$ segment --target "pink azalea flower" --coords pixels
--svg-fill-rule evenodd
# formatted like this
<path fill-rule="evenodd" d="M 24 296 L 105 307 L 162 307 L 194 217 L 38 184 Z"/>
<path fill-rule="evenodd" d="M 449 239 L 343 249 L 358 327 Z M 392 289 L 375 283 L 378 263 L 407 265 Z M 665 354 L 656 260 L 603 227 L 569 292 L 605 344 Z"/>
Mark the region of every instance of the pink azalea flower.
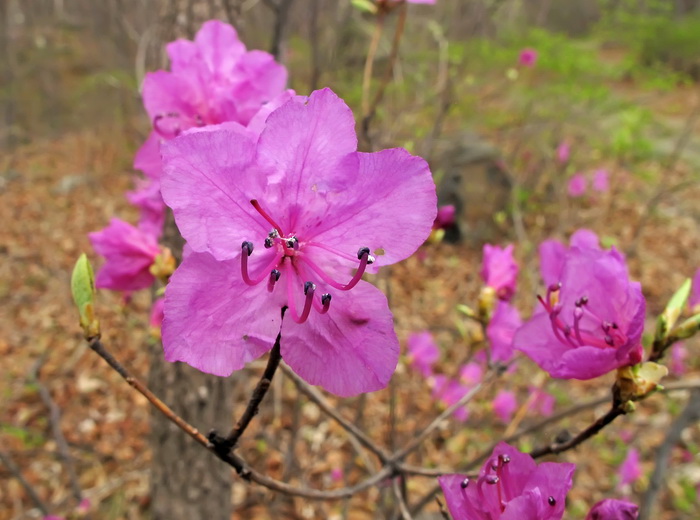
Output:
<path fill-rule="evenodd" d="M 604 169 L 601 169 L 594 172 L 593 177 L 592 186 L 593 190 L 602 193 L 609 191 L 609 176 L 608 171 Z"/>
<path fill-rule="evenodd" d="M 492 407 L 494 412 L 503 423 L 508 424 L 511 420 L 513 414 L 517 408 L 517 402 L 515 394 L 511 391 L 501 390 L 496 396 L 492 402 Z"/>
<path fill-rule="evenodd" d="M 691 310 L 700 305 L 700 267 L 696 272 L 693 278 L 692 282 L 691 293 L 689 299 L 689 305 Z"/>
<path fill-rule="evenodd" d="M 477 384 L 482 380 L 483 374 L 483 368 L 481 364 L 475 360 L 464 365 L 460 369 L 459 374 L 459 378 L 462 383 L 470 388 Z"/>
<path fill-rule="evenodd" d="M 160 192 L 159 183 L 151 179 L 139 179 L 137 182 L 137 190 L 126 193 L 126 196 L 130 203 L 140 209 L 139 228 L 149 234 L 158 237 L 162 234 L 165 218 L 165 207 Z"/>
<path fill-rule="evenodd" d="M 676 376 L 681 376 L 685 374 L 686 370 L 686 365 L 688 354 L 684 344 L 681 342 L 676 342 L 671 348 L 671 360 L 669 368 L 671 373 Z"/>
<path fill-rule="evenodd" d="M 613 499 L 605 499 L 595 504 L 588 513 L 585 520 L 636 520 L 638 517 L 638 506 L 628 501 Z"/>
<path fill-rule="evenodd" d="M 432 394 L 435 399 L 446 407 L 450 407 L 456 403 L 466 395 L 470 391 L 471 387 L 442 375 L 436 375 L 433 379 L 433 387 Z M 464 422 L 469 418 L 469 411 L 465 405 L 454 412 L 454 417 L 458 420 Z"/>
<path fill-rule="evenodd" d="M 496 307 L 492 317 L 486 329 L 486 334 L 489 341 L 492 362 L 506 363 L 510 361 L 513 355 L 513 339 L 515 332 L 522 324 L 519 312 L 515 307 L 504 301 L 499 301 Z"/>
<path fill-rule="evenodd" d="M 151 266 L 160 252 L 156 236 L 139 229 L 120 219 L 112 218 L 109 226 L 98 232 L 89 233 L 88 236 L 96 252 L 105 258 L 106 262 L 98 272 L 96 278 L 96 287 L 118 291 L 131 292 L 150 287 L 156 279 L 150 271 Z"/>
<path fill-rule="evenodd" d="M 91 502 L 88 498 L 83 498 L 80 502 L 76 508 L 76 512 L 80 514 L 84 514 L 89 512 L 92 506 Z"/>
<path fill-rule="evenodd" d="M 572 480 L 575 464 L 546 462 L 538 465 L 529 455 L 522 453 L 501 441 L 495 448 L 491 456 L 482 467 L 478 478 L 472 479 L 456 474 L 444 475 L 438 478 L 450 513 L 454 520 L 560 520 L 564 515 L 566 495 L 572 485 Z"/>
<path fill-rule="evenodd" d="M 560 281 L 560 277 L 563 270 L 565 260 L 569 250 L 563 243 L 553 239 L 542 241 L 538 249 L 540 260 L 540 272 L 543 280 L 548 287 L 556 284 Z M 601 250 L 598 236 L 593 231 L 586 229 L 580 229 L 571 235 L 570 240 L 570 248 Z"/>
<path fill-rule="evenodd" d="M 568 162 L 570 158 L 571 148 L 567 141 L 562 141 L 557 148 L 556 153 L 557 159 L 560 164 L 564 164 Z"/>
<path fill-rule="evenodd" d="M 407 342 L 409 362 L 422 376 L 427 377 L 431 376 L 434 363 L 439 359 L 440 353 L 439 349 L 429 331 L 424 331 L 419 333 L 412 333 L 409 337 Z"/>
<path fill-rule="evenodd" d="M 455 224 L 455 217 L 456 209 L 454 205 L 445 205 L 438 208 L 437 216 L 433 224 L 433 229 L 445 229 L 450 227 Z"/>
<path fill-rule="evenodd" d="M 427 162 L 401 149 L 359 154 L 352 110 L 328 88 L 291 100 L 268 116 L 260 136 L 235 125 L 189 133 L 163 145 L 164 170 L 161 187 L 165 203 L 172 208 L 179 228 L 192 250 L 173 275 L 166 290 L 163 344 L 167 361 L 184 361 L 204 372 L 225 376 L 271 349 L 281 328 L 281 352 L 286 363 L 307 381 L 343 397 L 384 388 L 396 367 L 399 351 L 390 310 L 381 291 L 361 279 L 365 270 L 372 272 L 410 256 L 428 237 L 437 211 L 435 187 Z"/>
<path fill-rule="evenodd" d="M 580 197 L 584 195 L 587 189 L 587 180 L 585 176 L 581 173 L 576 173 L 570 178 L 567 186 L 567 190 L 570 197 Z"/>
<path fill-rule="evenodd" d="M 262 106 L 283 93 L 287 79 L 286 69 L 275 61 L 272 55 L 259 50 L 247 51 L 233 27 L 220 21 L 213 20 L 204 23 L 193 41 L 180 39 L 170 43 L 166 47 L 171 63 L 171 71 L 159 71 L 147 74 L 143 87 L 143 98 L 145 107 L 152 121 L 154 130 L 137 155 L 133 166 L 156 180 L 160 175 L 159 142 L 170 139 L 190 128 L 235 121 L 246 126 Z"/>
<path fill-rule="evenodd" d="M 618 472 L 619 481 L 618 486 L 620 488 L 624 487 L 633 483 L 641 477 L 642 473 L 640 462 L 639 451 L 635 448 L 630 448 L 628 451 L 625 459 L 620 466 Z"/>
<path fill-rule="evenodd" d="M 480 274 L 486 285 L 494 289 L 499 299 L 507 301 L 511 299 L 515 292 L 518 272 L 518 266 L 513 256 L 513 252 L 514 246 L 511 244 L 504 248 L 485 244 L 483 248 L 483 262 L 482 269 Z"/>
<path fill-rule="evenodd" d="M 615 249 L 604 251 L 572 247 L 566 255 L 557 283 L 548 286 L 546 298 L 538 297 L 545 311 L 537 313 L 515 333 L 514 348 L 522 351 L 553 377 L 567 379 L 592 379 L 620 367 L 635 364 L 640 361 L 643 353 L 641 342 L 645 313 L 645 302 L 639 282 L 630 282 L 624 259 Z"/>
<path fill-rule="evenodd" d="M 529 392 L 531 396 L 534 394 L 529 410 L 536 412 L 545 417 L 550 416 L 553 412 L 555 401 L 554 396 L 534 386 L 529 386 Z"/>
<path fill-rule="evenodd" d="M 149 324 L 151 328 L 156 330 L 160 330 L 163 321 L 164 313 L 164 298 L 157 298 L 153 303 L 151 311 L 149 320 Z"/>
<path fill-rule="evenodd" d="M 536 63 L 538 56 L 537 50 L 530 48 L 525 48 L 520 52 L 518 61 L 520 65 L 528 67 L 533 67 Z"/>

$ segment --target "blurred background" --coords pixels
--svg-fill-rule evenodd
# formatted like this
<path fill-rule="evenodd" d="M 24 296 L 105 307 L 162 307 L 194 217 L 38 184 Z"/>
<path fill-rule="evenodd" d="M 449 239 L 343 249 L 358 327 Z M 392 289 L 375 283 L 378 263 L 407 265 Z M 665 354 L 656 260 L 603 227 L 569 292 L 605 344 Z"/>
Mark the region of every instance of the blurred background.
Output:
<path fill-rule="evenodd" d="M 589 228 L 626 253 L 633 278 L 642 281 L 651 319 L 660 312 L 676 288 L 700 266 L 700 139 L 700 0 L 438 0 L 436 6 L 410 5 L 403 40 L 384 95 L 368 127 L 363 149 L 402 146 L 430 161 L 442 203 L 457 206 L 456 225 L 377 283 L 389 292 L 401 341 L 411 332 L 428 329 L 439 339 L 447 370 L 472 334 L 455 306 L 472 303 L 478 293 L 482 243 L 514 243 L 522 267 L 517 305 L 529 313 L 538 289 L 536 246 L 546 236 L 564 240 L 579 227 Z M 68 517 L 151 519 L 149 406 L 89 351 L 82 339 L 68 289 L 70 270 L 80 251 L 93 255 L 85 233 L 103 228 L 113 215 L 135 222 L 136 212 L 122 196 L 133 187 L 132 157 L 151 129 L 138 90 L 146 72 L 168 67 L 163 45 L 179 37 L 192 38 L 203 22 L 216 17 L 233 24 L 248 47 L 268 50 L 289 68 L 291 86 L 301 95 L 328 85 L 362 117 L 362 73 L 376 19 L 364 1 L 339 0 L 0 0 L 0 375 L 0 520 L 42 517 L 17 475 L 22 475 L 49 509 Z M 356 481 L 368 465 L 314 404 L 286 393 L 280 381 L 242 447 L 253 465 L 275 476 L 310 486 L 331 488 Z M 602 497 L 623 493 L 639 502 L 646 496 L 655 455 L 686 395 L 646 401 L 641 410 L 570 456 L 581 468 L 570 496 L 570 518 L 583 518 L 588 506 Z M 338 407 L 386 444 L 400 446 L 435 410 L 428 386 L 402 364 L 397 374 L 400 388 L 338 402 Z M 233 518 L 391 518 L 395 505 L 382 487 L 339 503 L 320 503 L 282 497 L 236 480 L 232 488 Z M 130 302 L 108 293 L 100 295 L 104 336 L 122 361 L 142 375 L 149 370 L 149 349 L 158 348 L 148 328 L 149 295 L 136 295 Z M 698 503 L 700 429 L 694 424 L 673 447 L 671 467 L 655 500 L 659 519 L 700 518 Z M 440 466 L 470 455 L 503 433 L 505 426 L 491 424 L 485 404 L 468 431 L 458 422 L 445 425 L 419 456 Z M 546 383 L 561 409 L 596 395 L 604 395 L 612 380 L 576 384 Z M 389 63 L 397 16 L 388 17 L 375 62 L 372 88 L 380 88 Z M 631 445 L 641 452 L 641 476 L 622 490 L 617 472 Z M 699 344 L 690 340 L 679 377 L 697 378 Z M 534 364 L 508 382 L 526 399 Z M 435 484 L 422 478 L 406 486 L 414 501 Z M 76 481 L 91 504 L 91 513 L 76 512 Z M 235 411 L 241 410 L 249 388 L 244 381 L 236 395 Z M 53 430 L 59 424 L 71 459 L 69 464 Z M 594 409 L 579 422 L 564 423 L 574 430 L 601 409 Z M 385 422 L 390 407 L 404 421 Z M 523 62 L 522 51 L 534 51 L 534 63 Z M 549 437 L 532 437 L 525 448 Z M 345 469 L 340 481 L 333 476 L 336 468 Z"/>

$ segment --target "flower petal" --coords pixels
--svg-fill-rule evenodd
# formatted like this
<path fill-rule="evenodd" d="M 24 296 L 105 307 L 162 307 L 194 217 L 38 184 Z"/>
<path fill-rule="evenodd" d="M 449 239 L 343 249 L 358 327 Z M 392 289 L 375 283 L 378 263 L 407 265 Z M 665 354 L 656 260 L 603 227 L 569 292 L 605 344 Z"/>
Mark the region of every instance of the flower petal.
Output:
<path fill-rule="evenodd" d="M 162 170 L 162 166 L 160 154 L 160 145 L 161 139 L 156 132 L 152 131 L 147 139 L 137 152 L 135 156 L 133 165 L 134 169 L 142 171 L 148 177 L 155 180 L 160 178 Z"/>
<path fill-rule="evenodd" d="M 255 152 L 254 138 L 242 127 L 227 124 L 223 129 L 207 127 L 203 130 L 188 133 L 162 145 L 164 167 L 161 188 L 164 200 L 173 210 L 178 228 L 194 251 L 202 252 L 207 251 L 221 261 L 239 255 L 242 241 L 266 236 L 271 227 L 255 210 L 249 201 L 264 194 L 266 177 L 263 172 L 251 171 L 249 166 Z"/>
<path fill-rule="evenodd" d="M 217 20 L 211 20 L 204 23 L 196 35 L 194 40 L 197 46 L 200 58 L 203 60 L 210 72 L 225 76 L 232 72 L 241 56 L 246 52 L 246 47 L 240 40 L 235 29 L 230 25 Z"/>
<path fill-rule="evenodd" d="M 319 385 L 334 394 L 345 397 L 381 389 L 385 387 L 394 371 L 398 360 L 399 344 L 393 328 L 393 322 L 386 298 L 381 291 L 368 283 L 362 281 L 349 292 L 335 291 L 329 312 L 322 315 L 313 310 L 306 322 L 300 325 L 287 318 L 283 321 L 281 346 L 283 359 L 300 376 L 311 384 Z"/>
<path fill-rule="evenodd" d="M 346 184 L 332 186 L 338 194 L 337 207 L 315 228 L 313 240 L 328 245 L 344 252 L 353 253 L 362 247 L 369 247 L 376 260 L 375 267 L 392 264 L 410 256 L 429 237 L 437 212 L 437 201 L 435 185 L 428 165 L 422 158 L 410 155 L 406 150 L 396 148 L 368 154 L 357 153 L 357 172 L 342 171 L 342 178 Z M 343 168 L 354 168 L 346 160 Z"/>
<path fill-rule="evenodd" d="M 237 260 L 217 261 L 209 253 L 191 253 L 183 261 L 171 278 L 165 293 L 165 305 L 162 332 L 166 361 L 183 361 L 201 371 L 221 376 L 227 376 L 271 349 L 280 329 L 282 303 L 276 293 L 268 293 L 265 283 L 250 287 L 243 282 L 239 274 L 240 264 Z"/>

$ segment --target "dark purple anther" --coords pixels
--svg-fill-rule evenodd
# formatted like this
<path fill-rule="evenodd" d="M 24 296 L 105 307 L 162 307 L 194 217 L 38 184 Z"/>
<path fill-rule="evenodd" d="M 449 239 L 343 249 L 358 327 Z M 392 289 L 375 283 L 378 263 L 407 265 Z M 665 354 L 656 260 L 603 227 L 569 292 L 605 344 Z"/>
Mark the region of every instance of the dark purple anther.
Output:
<path fill-rule="evenodd" d="M 494 475 L 490 475 L 485 478 L 485 482 L 488 484 L 493 485 L 498 484 L 500 480 L 498 476 Z"/>
<path fill-rule="evenodd" d="M 553 507 L 554 506 L 557 504 L 556 500 L 553 496 L 549 496 L 548 499 L 548 504 Z"/>
<path fill-rule="evenodd" d="M 268 249 L 273 247 L 274 243 L 274 242 L 273 238 L 269 237 L 266 237 L 264 243 L 264 247 Z"/>
<path fill-rule="evenodd" d="M 470 481 L 469 478 L 465 478 L 465 479 L 461 481 L 460 485 L 462 489 L 466 489 L 469 485 Z"/>
<path fill-rule="evenodd" d="M 268 284 L 267 288 L 269 292 L 272 292 L 274 288 L 275 284 L 279 279 L 281 274 L 279 270 L 275 269 L 273 269 L 270 273 L 269 279 L 268 280 Z"/>
<path fill-rule="evenodd" d="M 254 247 L 253 243 L 248 241 L 244 241 L 241 246 L 244 252 L 249 256 L 252 254 Z"/>
<path fill-rule="evenodd" d="M 304 294 L 307 295 L 308 295 L 309 291 L 313 291 L 312 292 L 316 290 L 316 285 L 313 283 L 309 281 L 306 281 L 304 285 Z"/>

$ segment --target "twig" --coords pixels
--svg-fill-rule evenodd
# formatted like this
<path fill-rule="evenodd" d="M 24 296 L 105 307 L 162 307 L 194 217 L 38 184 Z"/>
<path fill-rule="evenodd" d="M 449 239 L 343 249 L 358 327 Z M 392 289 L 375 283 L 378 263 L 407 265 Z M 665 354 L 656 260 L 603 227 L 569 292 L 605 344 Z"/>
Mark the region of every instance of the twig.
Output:
<path fill-rule="evenodd" d="M 449 515 L 445 508 L 444 504 L 440 501 L 439 497 L 435 497 L 435 499 L 438 505 L 440 512 L 441 515 L 444 520 L 451 520 Z"/>
<path fill-rule="evenodd" d="M 243 414 L 225 440 L 225 445 L 230 449 L 234 448 L 242 435 L 259 410 L 260 405 L 268 390 L 281 359 L 280 347 L 281 339 L 281 331 L 277 337 L 264 372 L 253 393 Z"/>
<path fill-rule="evenodd" d="M 56 442 L 59 456 L 67 472 L 74 498 L 79 502 L 83 499 L 83 494 L 76 471 L 75 466 L 69 447 L 60 427 L 61 417 L 61 413 L 59 408 L 55 403 L 45 385 L 40 381 L 39 374 L 45 360 L 43 356 L 34 364 L 30 373 L 30 379 L 38 388 L 42 400 L 49 411 L 49 419 L 53 436 Z"/>
<path fill-rule="evenodd" d="M 286 365 L 282 364 L 281 367 L 282 372 L 294 383 L 299 391 L 305 395 L 350 434 L 357 439 L 360 444 L 373 453 L 384 463 L 389 459 L 389 455 L 361 430 L 355 425 L 343 417 L 324 397 L 317 389 L 309 385 L 296 374 Z"/>
<path fill-rule="evenodd" d="M 655 460 L 655 467 L 649 481 L 649 485 L 642 501 L 639 520 L 650 520 L 653 516 L 652 514 L 657 497 L 661 489 L 664 479 L 672 449 L 678 443 L 685 428 L 700 420 L 700 390 L 696 389 L 690 394 L 685 408 L 671 425 L 664 440 L 657 450 Z"/>
<path fill-rule="evenodd" d="M 48 508 L 38 495 L 36 491 L 33 487 L 24 477 L 19 468 L 10 457 L 10 456 L 2 451 L 0 451 L 0 462 L 2 462 L 19 482 L 25 490 L 37 509 L 39 509 L 44 516 L 49 514 Z"/>
<path fill-rule="evenodd" d="M 413 520 L 413 518 L 409 511 L 401 488 L 400 483 L 401 477 L 393 479 L 392 486 L 395 498 L 398 505 L 402 520 Z"/>

